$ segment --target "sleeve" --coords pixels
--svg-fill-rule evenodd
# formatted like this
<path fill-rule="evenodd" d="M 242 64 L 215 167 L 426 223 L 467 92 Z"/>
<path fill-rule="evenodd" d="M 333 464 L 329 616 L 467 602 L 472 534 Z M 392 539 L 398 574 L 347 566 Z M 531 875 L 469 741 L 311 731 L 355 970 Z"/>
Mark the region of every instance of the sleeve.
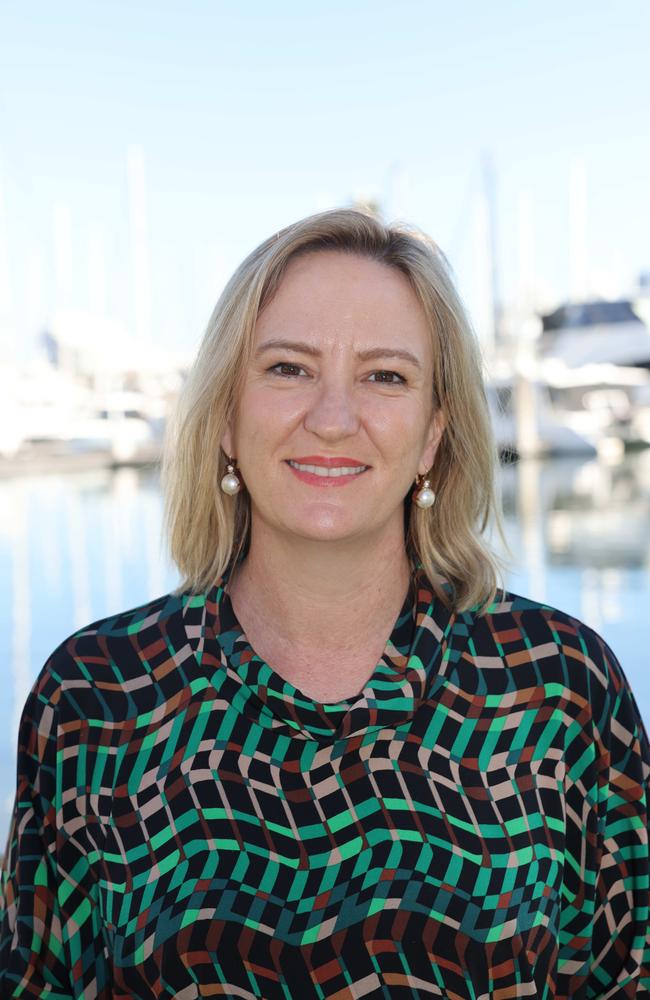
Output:
<path fill-rule="evenodd" d="M 604 699 L 599 697 L 594 718 L 599 753 L 597 801 L 597 825 L 595 903 L 591 952 L 592 956 L 586 995 L 591 1000 L 617 1000 L 624 997 L 650 997 L 650 852 L 649 848 L 650 750 L 648 736 L 633 694 L 623 670 L 609 648 L 600 640 L 605 655 L 606 691 Z"/>
<path fill-rule="evenodd" d="M 0 905 L 0 997 L 47 997 L 53 1000 L 67 1000 L 74 996 L 66 963 L 58 896 L 59 876 L 56 857 L 56 710 L 43 691 L 45 685 L 42 674 L 28 697 L 21 717 L 18 738 L 18 761 L 16 794 L 2 870 Z"/>
<path fill-rule="evenodd" d="M 14 806 L 0 880 L 0 998 L 47 998 L 51 1000 L 71 1000 L 75 995 L 64 928 L 60 891 L 65 879 L 57 857 L 57 710 L 60 690 L 45 666 L 26 701 L 20 721 L 18 740 L 17 785 Z"/>

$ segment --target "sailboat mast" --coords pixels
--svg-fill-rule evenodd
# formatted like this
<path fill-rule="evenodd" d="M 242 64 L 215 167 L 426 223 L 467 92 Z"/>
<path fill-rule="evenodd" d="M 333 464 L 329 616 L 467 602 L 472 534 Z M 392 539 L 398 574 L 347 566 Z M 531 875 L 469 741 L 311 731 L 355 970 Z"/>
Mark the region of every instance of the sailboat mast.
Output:
<path fill-rule="evenodd" d="M 497 247 L 496 194 L 496 174 L 493 159 L 490 153 L 484 152 L 481 159 L 481 170 L 483 193 L 487 210 L 488 243 L 489 253 L 489 279 L 491 296 L 492 320 L 495 344 L 498 344 L 501 330 L 501 311 L 499 297 L 498 255 Z"/>

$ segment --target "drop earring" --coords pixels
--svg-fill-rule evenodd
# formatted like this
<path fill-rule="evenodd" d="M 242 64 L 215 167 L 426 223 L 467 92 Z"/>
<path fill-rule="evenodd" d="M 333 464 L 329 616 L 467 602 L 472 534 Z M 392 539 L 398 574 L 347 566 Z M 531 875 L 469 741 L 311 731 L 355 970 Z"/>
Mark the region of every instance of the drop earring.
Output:
<path fill-rule="evenodd" d="M 431 487 L 430 481 L 427 477 L 418 475 L 416 478 L 416 490 L 413 496 L 414 501 L 417 506 L 422 509 L 426 509 L 432 507 L 437 497 Z"/>
<path fill-rule="evenodd" d="M 221 487 L 222 491 L 231 496 L 236 494 L 240 491 L 242 483 L 235 469 L 235 460 L 229 458 L 225 473 L 221 480 Z"/>

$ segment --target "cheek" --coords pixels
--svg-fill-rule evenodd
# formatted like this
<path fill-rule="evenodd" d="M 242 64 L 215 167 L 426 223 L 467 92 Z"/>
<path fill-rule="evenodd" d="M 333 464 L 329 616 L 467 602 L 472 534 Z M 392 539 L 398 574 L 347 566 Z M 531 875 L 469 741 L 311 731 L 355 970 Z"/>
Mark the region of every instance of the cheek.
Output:
<path fill-rule="evenodd" d="M 240 400 L 235 428 L 235 439 L 239 453 L 244 461 L 246 455 L 262 451 L 268 453 L 275 443 L 280 444 L 286 439 L 287 432 L 300 421 L 304 408 L 294 394 L 256 389 L 243 392 Z"/>
<path fill-rule="evenodd" d="M 387 400 L 381 405 L 374 405 L 366 411 L 365 422 L 369 432 L 389 448 L 394 448 L 403 453 L 409 450 L 421 448 L 426 437 L 427 417 L 423 407 L 411 404 L 405 405 L 396 405 L 403 401 Z"/>

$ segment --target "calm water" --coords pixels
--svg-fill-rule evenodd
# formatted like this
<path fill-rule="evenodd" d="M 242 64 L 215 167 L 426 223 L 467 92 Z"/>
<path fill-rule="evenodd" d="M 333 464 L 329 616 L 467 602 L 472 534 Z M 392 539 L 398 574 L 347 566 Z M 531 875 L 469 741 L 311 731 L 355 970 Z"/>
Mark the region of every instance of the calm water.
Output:
<path fill-rule="evenodd" d="M 48 655 L 68 634 L 98 618 L 140 604 L 173 588 L 178 576 L 164 558 L 160 535 L 161 505 L 155 473 L 124 469 L 63 476 L 27 477 L 0 481 L 0 659 L 4 697 L 0 702 L 0 854 L 4 846 L 15 783 L 15 750 L 19 717 L 29 689 Z M 528 462 L 501 470 L 507 537 L 514 559 L 505 581 L 509 589 L 549 603 L 575 615 L 596 629 L 611 645 L 623 665 L 647 725 L 650 721 L 650 678 L 646 651 L 650 646 L 650 450 L 627 458 L 623 464 L 607 467 L 590 460 Z"/>

